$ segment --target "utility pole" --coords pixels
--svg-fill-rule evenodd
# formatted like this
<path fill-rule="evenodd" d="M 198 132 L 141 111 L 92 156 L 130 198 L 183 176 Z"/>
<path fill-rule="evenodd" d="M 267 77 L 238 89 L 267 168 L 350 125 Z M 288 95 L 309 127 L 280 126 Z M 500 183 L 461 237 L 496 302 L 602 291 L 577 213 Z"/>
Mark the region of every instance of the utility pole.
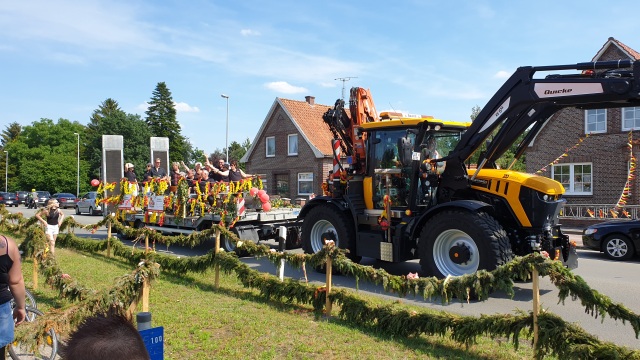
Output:
<path fill-rule="evenodd" d="M 344 100 L 345 96 L 345 83 L 351 79 L 354 79 L 358 77 L 342 77 L 340 78 L 333 79 L 336 80 L 341 81 L 343 82 L 342 89 L 342 100 Z"/>

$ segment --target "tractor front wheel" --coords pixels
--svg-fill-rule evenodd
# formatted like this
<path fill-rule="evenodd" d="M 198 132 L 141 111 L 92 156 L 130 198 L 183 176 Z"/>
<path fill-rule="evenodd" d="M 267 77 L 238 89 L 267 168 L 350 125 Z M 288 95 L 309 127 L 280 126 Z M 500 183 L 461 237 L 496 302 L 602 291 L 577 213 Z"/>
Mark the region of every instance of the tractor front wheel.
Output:
<path fill-rule="evenodd" d="M 426 274 L 440 278 L 448 276 L 459 276 L 473 273 L 480 269 L 491 270 L 511 260 L 513 255 L 508 236 L 500 224 L 491 216 L 484 212 L 474 213 L 462 210 L 448 210 L 436 215 L 426 223 L 421 232 L 418 248 L 421 268 Z"/>

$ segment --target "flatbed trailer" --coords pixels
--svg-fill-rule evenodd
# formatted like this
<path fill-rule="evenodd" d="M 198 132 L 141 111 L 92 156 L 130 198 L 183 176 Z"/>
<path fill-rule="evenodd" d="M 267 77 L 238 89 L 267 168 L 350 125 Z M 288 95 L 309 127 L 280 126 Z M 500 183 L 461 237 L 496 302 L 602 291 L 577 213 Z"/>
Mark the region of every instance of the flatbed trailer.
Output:
<path fill-rule="evenodd" d="M 230 229 L 234 233 L 242 240 L 250 240 L 257 243 L 262 240 L 277 240 L 284 239 L 284 249 L 292 249 L 301 247 L 300 232 L 301 223 L 298 219 L 300 208 L 284 208 L 280 209 L 273 209 L 267 212 L 249 209 L 244 212 Z M 197 231 L 208 229 L 213 225 L 221 222 L 221 216 L 217 214 L 207 214 L 203 216 L 193 216 L 177 217 L 172 214 L 164 214 L 162 225 L 157 221 L 153 222 L 149 220 L 152 213 L 139 212 L 126 214 L 125 220 L 126 224 L 135 228 L 146 227 L 170 235 L 183 234 L 187 235 Z M 220 245 L 225 251 L 235 251 L 237 246 L 231 241 L 222 235 Z"/>

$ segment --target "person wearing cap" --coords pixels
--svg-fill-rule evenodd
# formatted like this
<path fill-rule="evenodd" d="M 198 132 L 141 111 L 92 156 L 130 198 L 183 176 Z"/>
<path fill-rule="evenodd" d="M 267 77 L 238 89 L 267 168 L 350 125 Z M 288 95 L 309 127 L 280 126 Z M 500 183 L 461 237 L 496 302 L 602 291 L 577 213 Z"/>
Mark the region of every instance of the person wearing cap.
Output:
<path fill-rule="evenodd" d="M 31 192 L 31 201 L 33 202 L 34 208 L 37 208 L 38 195 L 35 188 L 33 188 Z"/>
<path fill-rule="evenodd" d="M 143 182 L 145 182 L 150 181 L 153 177 L 152 171 L 151 170 L 153 166 L 154 165 L 150 162 L 146 164 L 146 169 L 143 175 Z"/>
<path fill-rule="evenodd" d="M 138 186 L 137 179 L 136 175 L 134 171 L 134 165 L 131 163 L 126 163 L 125 166 L 125 177 L 129 183 L 130 191 L 133 196 L 137 196 L 138 194 Z"/>
<path fill-rule="evenodd" d="M 64 213 L 59 208 L 58 200 L 54 199 L 49 199 L 46 207 L 36 213 L 35 217 L 42 223 L 46 230 L 45 234 L 49 243 L 49 250 L 52 255 L 55 255 L 55 243 L 59 232 L 59 228 L 64 218 Z"/>

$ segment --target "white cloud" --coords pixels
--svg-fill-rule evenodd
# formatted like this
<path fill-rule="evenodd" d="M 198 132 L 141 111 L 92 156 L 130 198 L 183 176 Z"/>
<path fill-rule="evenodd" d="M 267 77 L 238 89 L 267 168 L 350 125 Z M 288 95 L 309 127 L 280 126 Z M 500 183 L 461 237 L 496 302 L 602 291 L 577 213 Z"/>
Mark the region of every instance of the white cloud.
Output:
<path fill-rule="evenodd" d="M 260 36 L 261 34 L 260 32 L 250 29 L 242 29 L 240 32 L 241 35 L 246 36 Z"/>
<path fill-rule="evenodd" d="M 332 82 L 321 82 L 319 85 L 326 88 L 333 88 L 337 86 L 337 84 Z"/>
<path fill-rule="evenodd" d="M 174 106 L 175 106 L 177 112 L 200 112 L 200 109 L 197 107 L 193 107 L 186 103 L 182 102 L 174 102 Z"/>
<path fill-rule="evenodd" d="M 136 106 L 136 110 L 143 112 L 143 113 L 146 112 L 149 106 L 150 105 L 146 102 L 144 102 Z"/>
<path fill-rule="evenodd" d="M 288 94 L 304 93 L 308 92 L 307 88 L 294 86 L 288 83 L 283 81 L 277 82 L 271 82 L 263 85 L 268 89 L 278 92 Z"/>
<path fill-rule="evenodd" d="M 508 79 L 511 74 L 510 72 L 502 70 L 499 71 L 493 75 L 494 78 L 499 79 Z"/>

